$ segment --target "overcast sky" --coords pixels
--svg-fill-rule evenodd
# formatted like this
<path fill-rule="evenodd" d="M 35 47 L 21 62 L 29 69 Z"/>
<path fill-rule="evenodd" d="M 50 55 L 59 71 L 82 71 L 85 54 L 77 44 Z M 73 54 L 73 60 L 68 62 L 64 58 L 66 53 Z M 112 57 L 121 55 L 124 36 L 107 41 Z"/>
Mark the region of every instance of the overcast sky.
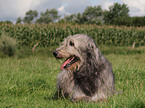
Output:
<path fill-rule="evenodd" d="M 44 12 L 47 8 L 50 9 L 55 8 L 58 10 L 59 14 L 63 16 L 63 15 L 70 14 L 74 13 L 83 12 L 86 7 L 89 6 L 94 6 L 101 5 L 103 9 L 108 9 L 109 6 L 113 5 L 114 2 L 117 2 L 121 4 L 124 3 L 128 5 L 130 12 L 129 11 L 130 16 L 145 16 L 145 0 L 0 0 L 0 21 L 10 20 L 14 22 L 15 22 L 18 17 L 24 17 L 26 12 L 31 9 L 33 10 L 37 10 L 39 12 Z"/>

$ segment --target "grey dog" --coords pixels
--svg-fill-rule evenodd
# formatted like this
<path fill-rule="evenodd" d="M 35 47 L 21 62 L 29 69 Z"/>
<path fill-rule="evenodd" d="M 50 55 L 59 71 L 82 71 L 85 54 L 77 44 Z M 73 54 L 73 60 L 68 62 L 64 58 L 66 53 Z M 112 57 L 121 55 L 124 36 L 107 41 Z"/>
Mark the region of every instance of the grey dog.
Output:
<path fill-rule="evenodd" d="M 73 101 L 95 101 L 95 102 L 106 99 L 110 96 L 114 94 L 115 88 L 115 86 L 114 75 L 112 71 L 112 67 L 109 61 L 105 58 L 96 45 L 93 39 L 90 37 L 86 35 L 81 34 L 77 34 L 77 35 L 70 36 L 65 39 L 62 43 L 59 48 L 56 49 L 53 53 L 53 54 L 57 59 L 61 59 L 66 58 L 66 60 L 62 63 L 61 68 L 61 73 L 58 74 L 57 79 L 57 91 L 55 95 L 59 96 L 60 94 L 64 97 L 68 97 Z"/>

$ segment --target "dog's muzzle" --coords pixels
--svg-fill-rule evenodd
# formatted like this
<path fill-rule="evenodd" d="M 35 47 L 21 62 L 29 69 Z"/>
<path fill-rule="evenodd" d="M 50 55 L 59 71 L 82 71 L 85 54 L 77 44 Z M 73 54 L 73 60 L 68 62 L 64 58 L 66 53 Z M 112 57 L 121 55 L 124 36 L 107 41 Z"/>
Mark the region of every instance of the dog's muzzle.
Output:
<path fill-rule="evenodd" d="M 73 55 L 69 57 L 62 63 L 61 68 L 62 71 L 64 68 L 67 69 L 73 65 L 74 64 L 75 64 L 80 61 L 79 57 L 78 57 L 74 55 Z M 56 59 L 62 59 L 63 57 L 58 51 L 54 51 L 53 54 L 54 55 Z"/>
<path fill-rule="evenodd" d="M 62 59 L 63 58 L 61 54 L 60 55 L 58 51 L 54 51 L 53 54 L 54 55 L 56 59 Z"/>
<path fill-rule="evenodd" d="M 58 54 L 58 52 L 56 51 L 54 51 L 53 54 L 56 58 Z"/>

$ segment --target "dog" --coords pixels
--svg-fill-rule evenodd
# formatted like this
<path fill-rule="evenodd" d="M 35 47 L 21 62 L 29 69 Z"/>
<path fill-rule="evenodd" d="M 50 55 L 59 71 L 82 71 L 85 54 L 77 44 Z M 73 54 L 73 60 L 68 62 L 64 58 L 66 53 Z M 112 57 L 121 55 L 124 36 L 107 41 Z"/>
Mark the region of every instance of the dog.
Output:
<path fill-rule="evenodd" d="M 57 59 L 61 59 L 66 58 L 66 59 L 61 65 L 61 73 L 58 74 L 57 79 L 57 90 L 55 94 L 55 95 L 59 96 L 61 93 L 61 96 L 66 97 L 64 98 L 69 97 L 71 101 L 75 102 L 78 101 L 92 101 L 97 102 L 101 100 L 105 100 L 110 96 L 114 94 L 115 88 L 115 80 L 114 75 L 112 69 L 111 63 L 106 59 L 98 48 L 93 39 L 90 37 L 86 35 L 82 34 L 75 34 L 77 35 L 69 36 L 61 43 L 60 47 L 56 49 L 53 53 L 53 54 Z"/>

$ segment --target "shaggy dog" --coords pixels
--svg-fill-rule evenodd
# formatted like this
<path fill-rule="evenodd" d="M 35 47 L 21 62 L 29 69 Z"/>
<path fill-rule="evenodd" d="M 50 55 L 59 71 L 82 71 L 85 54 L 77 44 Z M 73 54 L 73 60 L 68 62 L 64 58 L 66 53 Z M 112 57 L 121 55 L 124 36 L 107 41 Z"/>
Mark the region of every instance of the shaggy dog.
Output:
<path fill-rule="evenodd" d="M 113 95 L 113 94 L 115 90 L 114 79 L 114 75 L 112 71 L 112 67 L 109 61 L 105 58 L 97 47 L 93 39 L 88 36 L 82 34 L 78 34 L 76 35 L 70 36 L 65 39 L 62 43 L 60 47 L 56 49 L 53 53 L 54 56 L 58 59 L 66 58 L 66 60 L 62 63 L 61 68 L 61 73 L 58 74 L 57 79 L 57 90 L 56 95 L 60 94 L 64 97 L 69 97 L 73 101 L 99 101 L 103 99 L 103 100 L 108 98 L 106 97 Z"/>

